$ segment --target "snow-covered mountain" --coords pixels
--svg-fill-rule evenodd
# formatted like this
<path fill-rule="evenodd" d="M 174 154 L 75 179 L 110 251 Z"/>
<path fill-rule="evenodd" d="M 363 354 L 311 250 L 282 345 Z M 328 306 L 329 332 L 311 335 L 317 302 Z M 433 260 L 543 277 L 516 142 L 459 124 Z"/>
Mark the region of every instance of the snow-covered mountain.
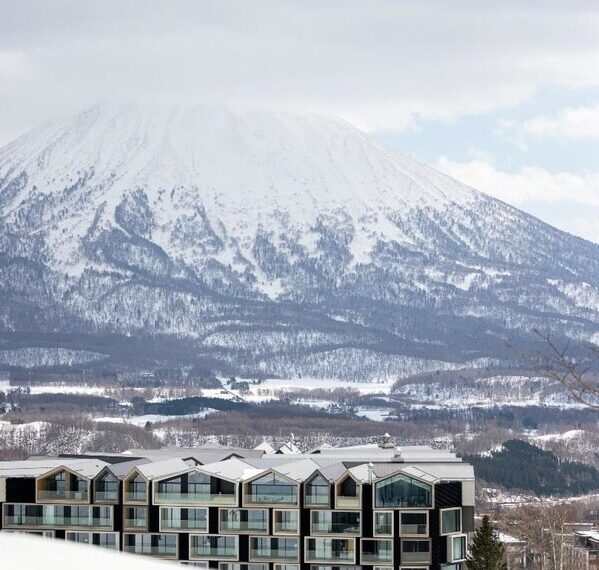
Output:
<path fill-rule="evenodd" d="M 221 372 L 317 375 L 368 378 L 513 360 L 507 342 L 528 342 L 531 327 L 549 328 L 575 338 L 590 338 L 599 331 L 599 246 L 571 236 L 386 147 L 345 122 L 335 119 L 256 112 L 236 113 L 217 107 L 146 107 L 126 105 L 94 107 L 74 117 L 38 128 L 0 150 L 0 349 L 11 351 L 11 365 L 34 350 L 67 350 L 71 364 L 79 349 L 83 359 L 110 366 L 189 365 Z"/>

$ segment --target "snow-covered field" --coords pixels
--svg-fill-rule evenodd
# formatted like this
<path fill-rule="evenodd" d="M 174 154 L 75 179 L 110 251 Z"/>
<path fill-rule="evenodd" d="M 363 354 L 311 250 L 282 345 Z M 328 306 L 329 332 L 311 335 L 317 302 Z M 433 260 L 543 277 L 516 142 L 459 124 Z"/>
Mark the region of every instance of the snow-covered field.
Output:
<path fill-rule="evenodd" d="M 111 551 L 98 547 L 22 534 L 5 532 L 0 532 L 0 552 L 2 568 L 8 570 L 36 570 L 41 569 L 56 570 L 105 570 L 109 568 L 113 570 L 166 570 L 175 568 L 172 563 L 150 559 L 146 557 Z"/>

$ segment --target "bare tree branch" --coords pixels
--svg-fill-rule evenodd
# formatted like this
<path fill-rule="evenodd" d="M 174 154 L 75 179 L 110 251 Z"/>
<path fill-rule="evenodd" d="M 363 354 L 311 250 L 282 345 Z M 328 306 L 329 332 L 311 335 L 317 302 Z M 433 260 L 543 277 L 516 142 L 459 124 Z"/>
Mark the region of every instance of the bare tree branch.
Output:
<path fill-rule="evenodd" d="M 526 362 L 537 372 L 561 384 L 574 400 L 588 407 L 599 410 L 599 382 L 597 374 L 592 371 L 597 367 L 592 365 L 599 357 L 599 346 L 589 343 L 585 344 L 588 353 L 588 357 L 578 358 L 572 356 L 570 342 L 566 342 L 563 346 L 559 346 L 552 338 L 549 333 L 543 333 L 534 328 L 535 335 L 544 342 L 546 350 L 536 352 L 533 356 L 520 354 Z"/>

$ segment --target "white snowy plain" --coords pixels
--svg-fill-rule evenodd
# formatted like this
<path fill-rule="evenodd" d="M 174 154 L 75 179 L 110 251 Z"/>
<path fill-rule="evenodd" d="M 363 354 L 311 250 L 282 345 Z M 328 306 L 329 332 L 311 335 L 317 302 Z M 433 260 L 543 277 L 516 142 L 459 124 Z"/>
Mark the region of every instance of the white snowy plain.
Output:
<path fill-rule="evenodd" d="M 156 570 L 173 568 L 173 564 L 150 559 L 146 557 L 108 550 L 87 545 L 82 545 L 65 541 L 15 533 L 0 532 L 0 551 L 2 559 L 2 568 L 9 570 L 35 570 L 43 568 L 49 570 L 104 570 L 108 568 L 112 570 Z"/>

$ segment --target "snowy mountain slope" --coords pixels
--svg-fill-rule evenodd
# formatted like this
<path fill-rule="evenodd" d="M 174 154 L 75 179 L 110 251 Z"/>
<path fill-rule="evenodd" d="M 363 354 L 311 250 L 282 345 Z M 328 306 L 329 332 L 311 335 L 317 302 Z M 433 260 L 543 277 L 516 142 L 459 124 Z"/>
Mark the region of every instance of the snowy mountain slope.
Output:
<path fill-rule="evenodd" d="M 106 353 L 97 347 L 99 335 L 112 335 L 130 346 L 148 333 L 156 344 L 148 356 L 136 344 L 138 362 L 157 361 L 252 373 L 302 373 L 373 378 L 471 362 L 486 363 L 513 359 L 505 342 L 528 340 L 531 327 L 551 328 L 576 338 L 589 338 L 598 331 L 599 246 L 569 235 L 385 147 L 343 121 L 312 116 L 281 115 L 264 112 L 234 113 L 222 108 L 141 107 L 131 106 L 97 106 L 76 116 L 34 130 L 0 150 L 0 324 L 4 348 L 57 347 Z M 112 351 L 114 362 L 132 361 L 131 348 Z"/>

